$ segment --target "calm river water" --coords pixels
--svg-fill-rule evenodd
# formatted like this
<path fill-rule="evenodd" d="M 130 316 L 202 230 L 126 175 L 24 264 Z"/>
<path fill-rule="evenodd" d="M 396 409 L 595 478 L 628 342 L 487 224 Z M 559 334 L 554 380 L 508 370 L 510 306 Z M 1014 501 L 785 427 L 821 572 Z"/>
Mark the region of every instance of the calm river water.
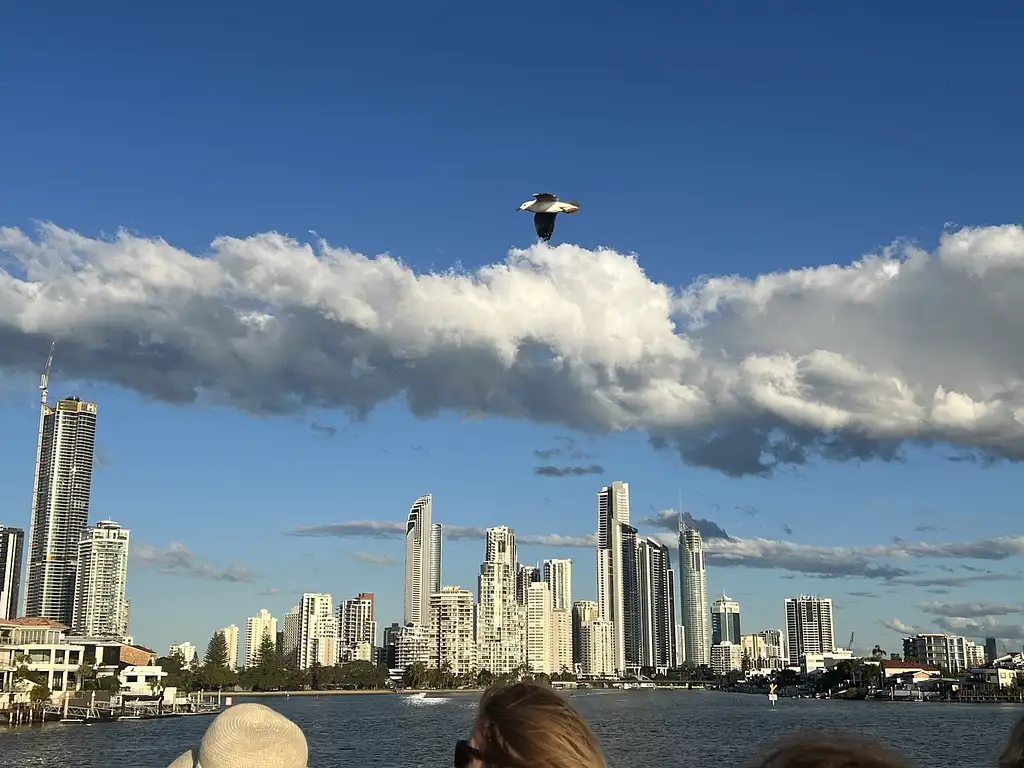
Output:
<path fill-rule="evenodd" d="M 761 745 L 790 731 L 833 729 L 867 733 L 902 749 L 917 765 L 950 768 L 991 768 L 1015 721 L 1024 714 L 1024 706 L 905 703 L 854 703 L 834 701 L 782 700 L 774 711 L 761 696 L 691 691 L 611 692 L 571 693 L 572 702 L 594 728 L 615 767 L 654 765 L 708 768 L 740 764 Z M 454 741 L 468 733 L 475 713 L 476 695 L 456 695 L 417 700 L 399 695 L 337 696 L 245 699 L 264 703 L 282 712 L 302 727 L 310 744 L 310 768 L 373 766 L 380 768 L 445 768 L 450 765 Z M 17 731 L 0 730 L 0 766 L 63 768 L 163 768 L 200 738 L 211 719 L 202 717 L 113 723 L 92 726 L 55 724 Z"/>

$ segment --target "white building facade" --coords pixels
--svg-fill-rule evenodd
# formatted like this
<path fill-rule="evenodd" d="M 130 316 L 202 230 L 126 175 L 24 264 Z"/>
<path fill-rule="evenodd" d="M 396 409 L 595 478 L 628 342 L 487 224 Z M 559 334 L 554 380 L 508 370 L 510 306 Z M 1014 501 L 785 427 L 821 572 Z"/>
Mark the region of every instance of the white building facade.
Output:
<path fill-rule="evenodd" d="M 373 593 L 360 593 L 357 597 L 346 600 L 339 606 L 340 640 L 340 653 L 342 661 L 366 660 L 359 657 L 365 656 L 369 647 L 372 656 L 372 649 L 376 647 L 377 625 L 375 618 L 375 599 Z"/>
<path fill-rule="evenodd" d="M 82 532 L 78 549 L 76 576 L 73 629 L 76 634 L 89 637 L 124 639 L 128 634 L 130 608 L 126 592 L 130 532 L 113 521 L 102 521 Z"/>
<path fill-rule="evenodd" d="M 259 651 L 264 638 L 268 638 L 276 644 L 278 620 L 266 609 L 260 609 L 256 616 L 249 617 L 246 622 L 245 667 L 253 667 L 259 663 Z"/>
<path fill-rule="evenodd" d="M 728 640 L 712 645 L 710 651 L 711 661 L 710 665 L 713 673 L 717 675 L 724 675 L 730 672 L 742 670 L 743 650 L 741 644 L 734 644 Z"/>
<path fill-rule="evenodd" d="M 0 525 L 0 620 L 11 619 L 17 617 L 24 551 L 24 532 L 20 529 Z"/>
<path fill-rule="evenodd" d="M 581 600 L 573 602 L 572 615 L 572 652 L 573 664 L 577 669 L 582 664 L 583 644 L 582 625 L 586 622 L 600 620 L 599 604 L 595 601 L 587 600 Z"/>
<path fill-rule="evenodd" d="M 188 641 L 169 645 L 168 656 L 172 657 L 179 656 L 182 660 L 183 667 L 190 667 L 197 658 L 197 649 L 195 645 Z"/>
<path fill-rule="evenodd" d="M 304 593 L 300 602 L 297 657 L 298 669 L 307 669 L 314 665 L 325 666 L 335 666 L 339 661 L 339 621 L 333 610 L 333 599 L 330 593 Z"/>
<path fill-rule="evenodd" d="M 498 675 L 510 674 L 518 670 L 524 660 L 522 641 L 523 630 L 516 595 L 517 553 L 514 530 L 505 526 L 487 528 L 486 535 L 485 559 L 481 566 L 478 582 L 477 629 L 476 633 L 478 645 L 478 667 Z"/>
<path fill-rule="evenodd" d="M 531 584 L 527 590 L 525 643 L 526 647 L 525 662 L 532 673 L 550 675 L 556 672 L 555 663 L 554 623 L 551 592 L 548 584 L 540 581 Z"/>
<path fill-rule="evenodd" d="M 224 638 L 227 650 L 227 667 L 232 670 L 236 670 L 238 665 L 239 633 L 239 627 L 233 624 L 218 631 Z"/>
<path fill-rule="evenodd" d="M 786 626 L 789 665 L 800 665 L 801 656 L 808 654 L 828 654 L 836 650 L 834 637 L 833 606 L 831 598 L 803 595 L 785 599 Z"/>
<path fill-rule="evenodd" d="M 435 556 L 434 549 L 440 538 L 440 529 L 436 534 L 432 522 L 432 494 L 426 494 L 416 499 L 409 511 L 406 532 L 404 614 L 404 623 L 429 626 L 430 594 L 436 590 L 440 581 L 440 550 Z"/>
<path fill-rule="evenodd" d="M 581 653 L 580 674 L 589 677 L 610 677 L 616 673 L 613 649 L 614 640 L 612 623 L 604 620 L 583 621 L 580 629 L 581 639 Z"/>
<path fill-rule="evenodd" d="M 572 559 L 547 559 L 542 562 L 542 580 L 549 585 L 552 595 L 553 610 L 562 611 L 572 611 Z"/>
<path fill-rule="evenodd" d="M 472 592 L 456 586 L 447 586 L 430 596 L 430 627 L 431 649 L 433 658 L 431 666 L 449 670 L 453 675 L 469 675 L 477 672 L 477 646 L 475 634 L 475 604 Z"/>

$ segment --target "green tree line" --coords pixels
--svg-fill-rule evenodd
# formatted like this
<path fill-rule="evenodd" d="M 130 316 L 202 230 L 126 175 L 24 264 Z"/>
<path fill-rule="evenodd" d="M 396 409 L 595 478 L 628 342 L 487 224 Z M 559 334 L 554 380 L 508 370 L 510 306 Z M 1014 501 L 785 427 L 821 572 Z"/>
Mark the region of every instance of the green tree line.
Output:
<path fill-rule="evenodd" d="M 388 684 L 388 671 L 386 667 L 363 661 L 354 661 L 339 665 L 329 666 L 314 665 L 305 670 L 299 670 L 277 649 L 274 641 L 267 635 L 263 636 L 254 664 L 240 671 L 229 669 L 228 651 L 223 634 L 218 632 L 211 638 L 202 662 L 197 660 L 187 666 L 181 656 L 161 657 L 158 662 L 168 674 L 163 684 L 176 687 L 182 692 L 242 689 L 256 691 L 348 689 L 361 690 L 385 688 Z"/>

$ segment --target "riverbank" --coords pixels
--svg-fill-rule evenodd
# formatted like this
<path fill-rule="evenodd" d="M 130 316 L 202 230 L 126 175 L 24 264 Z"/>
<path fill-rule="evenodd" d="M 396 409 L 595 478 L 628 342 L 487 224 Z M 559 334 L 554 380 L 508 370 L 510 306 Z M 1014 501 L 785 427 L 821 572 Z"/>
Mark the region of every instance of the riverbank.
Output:
<path fill-rule="evenodd" d="M 255 697 L 310 696 L 361 695 L 399 695 L 422 694 L 479 694 L 483 692 L 484 688 L 473 688 L 471 689 L 406 689 L 399 691 L 392 689 L 374 689 L 352 690 L 335 689 L 327 690 L 268 691 L 238 692 L 224 692 L 224 695 L 239 698 Z"/>

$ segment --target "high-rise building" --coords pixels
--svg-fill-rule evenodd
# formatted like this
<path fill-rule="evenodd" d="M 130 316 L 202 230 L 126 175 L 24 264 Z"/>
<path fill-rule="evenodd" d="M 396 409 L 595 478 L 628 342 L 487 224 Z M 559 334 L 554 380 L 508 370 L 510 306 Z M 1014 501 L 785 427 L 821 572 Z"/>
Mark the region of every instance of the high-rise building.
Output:
<path fill-rule="evenodd" d="M 676 593 L 677 589 L 677 583 L 674 570 L 671 566 L 671 555 L 667 552 L 668 548 L 666 546 L 666 553 L 669 566 L 666 570 L 665 577 L 667 581 L 667 588 L 670 629 L 670 660 L 669 667 L 675 667 L 682 666 L 682 661 L 678 658 L 682 652 L 680 649 L 684 641 L 679 629 L 678 605 Z"/>
<path fill-rule="evenodd" d="M 233 670 L 237 670 L 239 639 L 239 628 L 233 624 L 218 631 L 224 638 L 227 649 L 227 668 Z"/>
<path fill-rule="evenodd" d="M 724 675 L 734 671 L 739 671 L 742 667 L 743 651 L 741 646 L 730 641 L 724 641 L 712 645 L 710 651 L 711 660 L 710 665 L 713 673 L 717 675 Z"/>
<path fill-rule="evenodd" d="M 600 620 L 600 615 L 598 602 L 589 600 L 581 600 L 573 603 L 572 618 L 572 656 L 574 665 L 579 665 L 583 663 L 583 651 L 584 641 L 582 631 L 582 625 L 587 622 Z"/>
<path fill-rule="evenodd" d="M 681 521 L 679 536 L 679 566 L 681 617 L 684 629 L 685 655 L 686 663 L 695 666 L 710 665 L 710 656 L 708 632 L 708 608 L 705 558 L 701 534 L 696 529 L 685 526 Z"/>
<path fill-rule="evenodd" d="M 556 673 L 572 672 L 574 668 L 573 661 L 573 633 L 571 592 L 572 572 L 572 559 L 546 559 L 542 565 L 543 581 L 547 583 L 552 594 L 552 617 L 553 647 L 553 667 Z"/>
<path fill-rule="evenodd" d="M 338 610 L 340 637 L 341 658 L 346 661 L 363 660 L 368 654 L 372 659 L 373 650 L 376 646 L 377 624 L 375 620 L 375 599 L 373 593 L 361 593 L 355 598 L 347 600 L 340 604 Z"/>
<path fill-rule="evenodd" d="M 788 660 L 791 665 L 800 664 L 800 657 L 805 654 L 832 653 L 835 649 L 832 599 L 803 595 L 798 597 L 785 599 L 786 622 L 788 643 Z"/>
<path fill-rule="evenodd" d="M 724 593 L 721 598 L 714 600 L 711 609 L 711 641 L 712 645 L 728 642 L 739 646 L 741 637 L 740 624 L 740 607 L 738 602 L 729 598 Z"/>
<path fill-rule="evenodd" d="M 777 659 L 782 660 L 786 658 L 784 650 L 785 645 L 783 632 L 779 629 L 763 629 L 758 634 L 765 640 L 766 653 L 769 660 Z"/>
<path fill-rule="evenodd" d="M 261 645 L 266 637 L 276 644 L 278 620 L 266 609 L 260 609 L 256 616 L 247 618 L 246 627 L 245 660 L 245 667 L 252 667 L 258 664 L 260 660 L 259 655 Z"/>
<path fill-rule="evenodd" d="M 542 580 L 542 575 L 540 569 L 535 566 L 523 565 L 518 567 L 516 575 L 516 595 L 517 603 L 522 606 L 526 605 L 527 590 L 531 584 Z"/>
<path fill-rule="evenodd" d="M 426 624 L 409 624 L 402 627 L 395 641 L 396 668 L 403 669 L 412 664 L 423 664 L 429 668 L 437 666 L 437 642 L 430 627 Z"/>
<path fill-rule="evenodd" d="M 478 667 L 498 675 L 511 674 L 517 671 L 523 662 L 522 629 L 516 595 L 517 553 L 514 530 L 505 526 L 487 528 L 486 536 L 485 560 L 481 566 L 478 582 L 477 628 L 478 656 Z"/>
<path fill-rule="evenodd" d="M 609 486 L 604 487 L 598 492 L 597 561 L 598 603 L 602 619 L 613 622 L 613 653 L 616 671 L 624 671 L 626 666 L 625 649 L 625 600 L 623 562 L 623 526 L 629 526 L 630 519 L 628 482 L 616 481 Z"/>
<path fill-rule="evenodd" d="M 674 574 L 671 565 L 669 548 L 655 538 L 642 538 L 637 541 L 638 582 L 638 597 L 640 625 L 639 646 L 639 666 L 656 668 L 662 672 L 676 665 L 676 620 Z"/>
<path fill-rule="evenodd" d="M 997 639 L 994 637 L 987 637 L 984 644 L 985 654 L 985 660 L 986 664 L 990 664 L 999 656 L 997 648 Z M 0 611 L 2 611 L 2 601 L 0 601 Z M 2 558 L 2 552 L 0 552 L 0 558 Z M 2 536 L 2 532 L 0 532 L 0 536 Z M 0 614 L 0 618 L 2 618 L 2 614 Z"/>
<path fill-rule="evenodd" d="M 130 532 L 113 521 L 102 521 L 82 532 L 77 560 L 75 599 L 72 626 L 76 634 L 87 637 L 123 639 L 128 634 L 129 606 L 126 589 Z"/>
<path fill-rule="evenodd" d="M 552 610 L 551 614 L 552 650 L 552 666 L 553 674 L 569 673 L 573 672 L 574 668 L 572 657 L 572 612 L 567 610 Z"/>
<path fill-rule="evenodd" d="M 613 650 L 614 639 L 612 622 L 601 620 L 583 621 L 580 628 L 581 636 L 581 655 L 580 670 L 582 675 L 589 677 L 607 677 L 616 674 Z"/>
<path fill-rule="evenodd" d="M 52 408 L 45 403 L 46 391 L 44 382 L 37 450 L 32 512 L 29 536 L 24 615 L 45 618 L 73 626 L 75 586 L 80 538 L 88 523 L 96 436 L 97 404 L 76 398 L 61 399 Z"/>
<path fill-rule="evenodd" d="M 439 543 L 441 534 L 439 527 L 436 533 L 431 521 L 432 515 L 432 494 L 426 494 L 416 499 L 410 510 L 407 523 L 405 565 L 405 600 L 404 623 L 427 626 L 429 619 L 430 596 L 440 582 L 441 552 Z M 436 556 L 434 551 L 435 537 L 438 543 Z"/>
<path fill-rule="evenodd" d="M 17 611 L 20 589 L 23 558 L 24 536 L 24 530 L 16 528 L 0 526 L 0 620 L 13 619 L 17 616 Z"/>
<path fill-rule="evenodd" d="M 552 594 L 553 610 L 564 611 L 571 611 L 572 605 L 571 593 L 572 575 L 572 559 L 547 559 L 542 562 L 542 580 L 549 584 Z"/>
<path fill-rule="evenodd" d="M 477 645 L 475 635 L 474 599 L 471 592 L 456 586 L 447 586 L 430 596 L 430 632 L 432 665 L 443 670 L 447 669 L 454 675 L 465 675 L 477 672 Z"/>
<path fill-rule="evenodd" d="M 300 606 L 296 605 L 284 616 L 282 635 L 282 656 L 286 665 L 290 668 L 298 668 L 298 654 L 301 620 Z"/>
<path fill-rule="evenodd" d="M 781 669 L 784 665 L 781 650 L 781 630 L 771 629 L 752 634 L 741 635 L 740 644 L 743 656 L 748 660 L 751 670 Z"/>
<path fill-rule="evenodd" d="M 546 582 L 533 582 L 527 590 L 526 603 L 525 650 L 526 663 L 533 674 L 553 674 L 559 671 L 555 669 L 555 640 L 551 590 Z"/>
<path fill-rule="evenodd" d="M 496 526 L 485 529 L 485 562 L 494 562 L 512 566 L 515 570 L 518 566 L 517 547 L 514 530 L 506 526 Z"/>
<path fill-rule="evenodd" d="M 952 675 L 959 675 L 970 669 L 981 666 L 984 662 L 984 647 L 962 636 L 951 635 L 942 633 L 922 633 L 917 635 L 903 639 L 904 660 L 935 666 Z"/>
<path fill-rule="evenodd" d="M 645 599 L 641 592 L 640 561 L 640 538 L 636 528 L 626 524 L 620 525 L 621 557 L 622 618 L 620 634 L 624 651 L 624 669 L 634 673 L 639 672 L 642 665 L 643 628 L 645 609 Z"/>
<path fill-rule="evenodd" d="M 430 551 L 431 575 L 431 580 L 430 593 L 432 594 L 441 590 L 442 578 L 443 554 L 443 529 L 442 524 L 432 523 L 430 527 L 430 537 L 431 547 Z"/>
<path fill-rule="evenodd" d="M 333 599 L 330 593 L 303 593 L 299 609 L 299 623 L 297 657 L 297 667 L 301 670 L 307 669 L 314 665 L 325 666 L 333 666 L 338 663 L 339 655 L 338 650 L 339 622 L 333 611 Z"/>
<path fill-rule="evenodd" d="M 382 659 L 380 663 L 385 664 L 389 670 L 397 667 L 397 642 L 402 630 L 402 626 L 397 622 L 393 622 L 392 624 L 384 628 L 382 634 Z"/>
<path fill-rule="evenodd" d="M 188 641 L 180 643 L 169 645 L 168 656 L 172 657 L 177 655 L 181 658 L 183 667 L 188 667 L 197 659 L 197 647 Z"/>

